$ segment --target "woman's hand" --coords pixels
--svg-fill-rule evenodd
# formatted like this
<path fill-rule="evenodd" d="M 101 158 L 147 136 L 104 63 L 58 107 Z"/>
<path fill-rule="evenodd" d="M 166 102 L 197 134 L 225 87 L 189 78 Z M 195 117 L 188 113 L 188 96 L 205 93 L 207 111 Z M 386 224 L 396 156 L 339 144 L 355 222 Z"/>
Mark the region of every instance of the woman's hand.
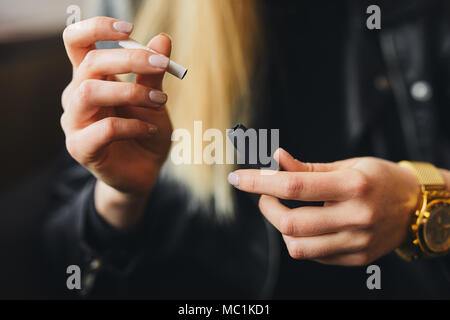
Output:
<path fill-rule="evenodd" d="M 390 252 L 401 244 L 405 240 L 412 213 L 418 203 L 419 187 L 416 177 L 406 169 L 391 162 L 375 158 L 357 158 L 325 164 L 319 163 L 303 163 L 291 157 L 286 151 L 279 149 L 274 156 L 286 171 L 264 176 L 257 170 L 239 170 L 229 175 L 229 182 L 240 190 L 252 193 L 262 194 L 259 204 L 260 210 L 265 216 L 282 234 L 290 254 L 294 259 L 311 259 L 322 263 L 342 265 L 365 265 Z M 277 198 L 307 201 L 324 201 L 324 207 L 303 207 L 291 209 L 281 204 Z"/>
<path fill-rule="evenodd" d="M 132 24 L 107 17 L 97 17 L 74 24 L 66 28 L 63 35 L 65 46 L 74 70 L 72 81 L 65 90 L 62 97 L 63 113 L 61 123 L 66 136 L 66 146 L 72 157 L 89 170 L 98 178 L 95 194 L 95 203 L 98 211 L 108 221 L 118 228 L 127 228 L 137 222 L 143 210 L 147 198 L 159 174 L 160 169 L 168 154 L 172 127 L 165 105 L 167 97 L 162 91 L 162 81 L 169 62 L 171 42 L 167 36 L 160 35 L 152 39 L 148 46 L 162 55 L 156 55 L 144 50 L 113 49 L 107 50 L 97 50 L 94 43 L 98 41 L 114 41 L 127 39 L 133 28 Z M 117 81 L 115 74 L 137 73 L 136 83 L 126 83 Z"/>

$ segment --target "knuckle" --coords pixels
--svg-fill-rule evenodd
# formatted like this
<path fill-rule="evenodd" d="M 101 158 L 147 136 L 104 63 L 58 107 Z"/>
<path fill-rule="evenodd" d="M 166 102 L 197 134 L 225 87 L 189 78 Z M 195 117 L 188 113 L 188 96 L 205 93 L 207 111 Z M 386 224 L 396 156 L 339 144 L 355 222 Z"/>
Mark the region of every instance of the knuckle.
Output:
<path fill-rule="evenodd" d="M 370 256 L 369 254 L 364 252 L 365 253 L 361 253 L 355 256 L 354 261 L 354 265 L 359 266 L 363 266 L 367 265 L 372 261 Z"/>
<path fill-rule="evenodd" d="M 61 115 L 60 120 L 60 122 L 61 128 L 65 131 L 67 124 L 67 114 L 65 112 Z"/>
<path fill-rule="evenodd" d="M 305 258 L 305 252 L 302 247 L 297 244 L 291 244 L 293 245 L 288 245 L 288 250 L 290 257 L 296 260 L 301 260 Z"/>
<path fill-rule="evenodd" d="M 313 163 L 304 163 L 307 172 L 313 172 L 317 170 L 317 165 Z"/>
<path fill-rule="evenodd" d="M 61 96 L 61 105 L 63 109 L 63 110 L 67 109 L 68 105 L 68 103 L 70 99 L 69 94 L 70 96 L 70 85 L 71 87 L 70 83 L 64 90 Z"/>
<path fill-rule="evenodd" d="M 136 128 L 136 132 L 143 132 L 147 133 L 148 129 L 148 125 L 143 121 L 136 119 L 131 119 L 130 121 L 130 125 L 132 125 L 132 127 Z"/>
<path fill-rule="evenodd" d="M 280 219 L 280 232 L 285 235 L 293 235 L 295 232 L 295 224 L 294 217 L 290 214 L 284 214 Z"/>
<path fill-rule="evenodd" d="M 70 44 L 72 41 L 73 35 L 75 30 L 77 29 L 81 22 L 76 22 L 65 27 L 62 33 L 62 38 L 65 45 L 70 45 Z"/>
<path fill-rule="evenodd" d="M 134 60 L 136 53 L 134 51 L 130 50 L 123 50 L 124 58 L 125 61 L 128 65 L 132 63 Z"/>
<path fill-rule="evenodd" d="M 366 232 L 358 237 L 357 238 L 354 249 L 356 251 L 362 251 L 368 248 L 370 245 L 372 241 L 372 236 Z"/>
<path fill-rule="evenodd" d="M 260 198 L 259 197 L 258 206 L 261 212 L 265 212 L 266 208 L 265 210 L 265 205 L 264 196 L 262 196 Z"/>
<path fill-rule="evenodd" d="M 128 103 L 130 103 L 136 100 L 138 100 L 137 99 L 139 95 L 139 90 L 137 86 L 138 85 L 133 84 L 129 83 L 131 84 L 127 84 L 127 87 L 124 93 L 125 95 L 125 99 L 126 99 Z"/>
<path fill-rule="evenodd" d="M 293 177 L 289 177 L 283 180 L 281 190 L 282 188 L 282 193 L 288 198 L 292 198 L 296 197 L 299 193 L 301 193 L 303 188 L 303 184 L 299 181 Z"/>
<path fill-rule="evenodd" d="M 148 61 L 149 54 L 147 51 L 143 50 L 124 50 L 126 55 L 125 60 L 128 66 L 135 66 L 135 65 L 140 67 L 144 66 L 145 69 L 149 64 Z"/>
<path fill-rule="evenodd" d="M 370 191 L 370 185 L 368 177 L 365 174 L 358 170 L 354 170 L 352 173 L 351 177 L 349 180 L 349 190 L 353 197 L 357 198 L 366 196 Z"/>
<path fill-rule="evenodd" d="M 92 93 L 93 81 L 88 79 L 89 80 L 83 80 L 81 84 L 79 85 L 78 90 L 78 99 L 83 102 L 88 102 L 92 95 Z"/>
<path fill-rule="evenodd" d="M 359 219 L 358 223 L 359 227 L 368 228 L 372 227 L 376 222 L 376 215 L 375 210 L 374 210 L 370 208 L 366 208 L 366 209 L 361 210 L 359 215 Z"/>
<path fill-rule="evenodd" d="M 73 159 L 78 160 L 79 156 L 78 147 L 77 149 L 77 144 L 72 134 L 71 136 L 67 136 L 65 142 L 67 151 L 71 156 Z"/>
<path fill-rule="evenodd" d="M 72 28 L 70 24 L 69 26 L 65 27 L 64 31 L 63 29 L 62 37 L 65 44 L 67 44 L 69 42 L 70 36 L 69 38 L 71 28 Z"/>
<path fill-rule="evenodd" d="M 248 185 L 250 189 L 250 190 L 255 191 L 259 188 L 260 184 L 259 181 L 259 177 L 257 177 L 252 175 L 248 177 Z"/>
<path fill-rule="evenodd" d="M 88 52 L 84 58 L 82 63 L 84 68 L 89 69 L 91 68 L 95 65 L 98 54 L 98 50 L 92 50 Z"/>
<path fill-rule="evenodd" d="M 109 140 L 113 138 L 115 135 L 117 131 L 117 120 L 113 118 L 105 118 L 103 122 L 102 129 L 102 136 L 105 140 Z"/>
<path fill-rule="evenodd" d="M 131 65 L 139 61 L 143 61 L 147 54 L 146 53 L 144 50 L 123 50 L 125 55 L 125 57 L 124 58 L 127 64 L 127 65 Z"/>
<path fill-rule="evenodd" d="M 107 18 L 102 16 L 96 16 L 90 20 L 90 27 L 92 31 L 94 36 L 96 36 L 97 35 L 99 30 L 107 23 L 108 23 Z"/>

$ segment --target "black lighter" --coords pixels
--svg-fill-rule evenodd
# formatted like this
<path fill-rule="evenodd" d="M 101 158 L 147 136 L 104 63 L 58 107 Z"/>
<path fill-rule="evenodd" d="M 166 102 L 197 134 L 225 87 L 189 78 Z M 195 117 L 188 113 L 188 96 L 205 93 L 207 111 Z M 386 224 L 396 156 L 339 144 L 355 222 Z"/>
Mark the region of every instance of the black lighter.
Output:
<path fill-rule="evenodd" d="M 269 169 L 278 170 L 278 163 L 273 158 L 273 141 L 268 139 L 267 133 L 264 142 L 261 137 L 255 129 L 247 129 L 243 124 L 238 124 L 228 131 L 227 135 L 235 148 L 238 152 L 237 156 L 238 164 L 247 169 Z M 270 154 L 266 151 L 270 149 Z M 266 134 L 267 130 L 265 130 Z"/>

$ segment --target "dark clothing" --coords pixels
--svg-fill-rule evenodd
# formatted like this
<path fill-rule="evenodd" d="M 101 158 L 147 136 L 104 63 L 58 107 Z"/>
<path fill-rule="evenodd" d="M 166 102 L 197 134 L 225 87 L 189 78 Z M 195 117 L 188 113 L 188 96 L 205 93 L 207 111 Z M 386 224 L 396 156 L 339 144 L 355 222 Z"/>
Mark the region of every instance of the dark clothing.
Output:
<path fill-rule="evenodd" d="M 259 8 L 266 24 L 264 30 L 269 43 L 263 66 L 255 77 L 255 94 L 254 107 L 262 117 L 254 120 L 254 128 L 280 128 L 280 145 L 300 159 L 312 162 L 325 162 L 357 156 L 376 156 L 395 161 L 405 159 L 430 161 L 444 168 L 450 168 L 449 145 L 450 130 L 444 121 L 448 119 L 450 50 L 449 9 L 446 1 L 414 1 L 378 2 L 382 9 L 382 30 L 367 30 L 365 9 L 371 3 L 352 1 L 265 1 Z M 67 265 L 78 264 L 83 272 L 83 295 L 93 298 L 347 298 L 450 298 L 450 257 L 407 263 L 391 254 L 376 261 L 382 271 L 382 290 L 368 290 L 366 268 L 329 266 L 307 261 L 297 261 L 290 258 L 278 232 L 266 223 L 250 195 L 235 191 L 236 219 L 226 222 L 217 221 L 212 210 L 192 207 L 190 191 L 177 182 L 161 177 L 152 193 L 144 220 L 132 231 L 125 233 L 115 231 L 96 213 L 93 201 L 94 177 L 67 158 L 67 167 L 55 189 L 54 208 L 44 231 L 46 253 L 52 268 L 52 277 L 57 296 L 69 296 L 74 293 L 66 289 Z M 418 82 L 423 82 L 432 91 L 431 95 L 421 96 L 410 90 Z"/>

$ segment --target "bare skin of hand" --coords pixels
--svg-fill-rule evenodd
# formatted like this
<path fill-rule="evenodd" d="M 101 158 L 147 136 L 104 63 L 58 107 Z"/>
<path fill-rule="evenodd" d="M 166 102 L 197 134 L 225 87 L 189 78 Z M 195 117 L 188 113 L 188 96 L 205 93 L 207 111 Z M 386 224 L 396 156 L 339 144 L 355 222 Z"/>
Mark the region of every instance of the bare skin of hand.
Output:
<path fill-rule="evenodd" d="M 239 170 L 230 174 L 229 181 L 237 188 L 246 192 L 261 194 L 259 208 L 264 215 L 281 233 L 291 256 L 296 259 L 307 259 L 326 264 L 353 266 L 358 265 L 365 265 L 390 252 L 402 244 L 406 238 L 412 215 L 419 198 L 420 190 L 416 177 L 407 169 L 403 168 L 392 162 L 370 157 L 356 158 L 330 163 L 304 163 L 295 159 L 283 149 L 278 149 L 274 156 L 284 170 L 271 175 L 263 175 L 257 170 Z M 324 201 L 324 207 L 309 206 L 291 209 L 280 203 L 279 199 L 285 199 L 307 201 Z"/>
<path fill-rule="evenodd" d="M 167 96 L 162 91 L 162 81 L 168 65 L 171 48 L 171 40 L 165 35 L 158 35 L 150 41 L 149 46 L 161 55 L 156 55 L 144 50 L 115 49 L 97 50 L 94 43 L 98 41 L 114 41 L 127 39 L 133 28 L 132 24 L 107 17 L 97 17 L 73 24 L 66 28 L 63 35 L 65 46 L 74 71 L 72 80 L 63 93 L 62 102 L 64 112 L 61 118 L 61 124 L 66 136 L 66 146 L 71 156 L 96 176 L 95 203 L 98 212 L 112 225 L 122 230 L 131 227 L 141 218 L 148 196 L 151 191 L 169 151 L 172 126 L 166 107 Z M 115 75 L 128 73 L 137 73 L 136 83 L 119 82 Z"/>

